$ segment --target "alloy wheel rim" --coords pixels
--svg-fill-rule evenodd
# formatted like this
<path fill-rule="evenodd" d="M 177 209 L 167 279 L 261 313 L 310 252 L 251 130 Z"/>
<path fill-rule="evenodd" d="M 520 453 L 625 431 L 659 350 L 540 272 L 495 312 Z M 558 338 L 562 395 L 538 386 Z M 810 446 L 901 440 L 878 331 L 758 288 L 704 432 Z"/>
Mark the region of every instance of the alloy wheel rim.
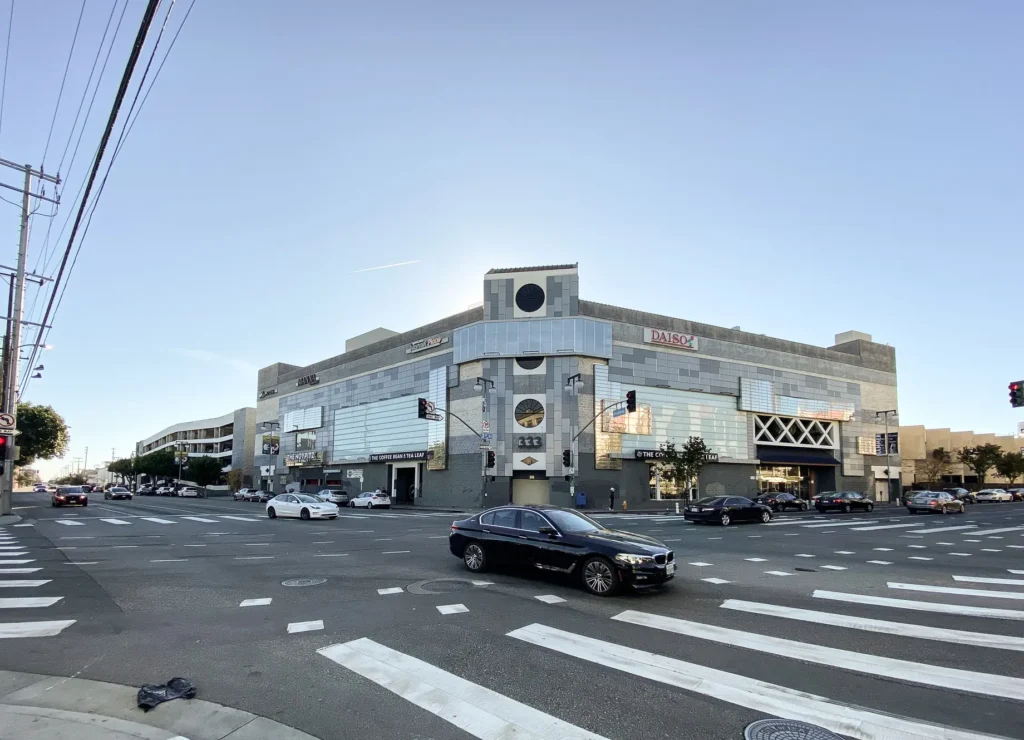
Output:
<path fill-rule="evenodd" d="M 479 546 L 475 545 L 471 545 L 466 548 L 465 557 L 466 564 L 473 570 L 478 569 L 482 563 L 483 557 Z"/>
<path fill-rule="evenodd" d="M 770 515 L 766 512 L 762 512 L 762 522 L 768 522 L 770 519 Z"/>
<path fill-rule="evenodd" d="M 727 526 L 730 522 L 730 518 L 727 514 L 723 514 L 721 518 L 721 522 L 723 526 Z"/>
<path fill-rule="evenodd" d="M 611 589 L 612 581 L 612 575 L 608 565 L 598 560 L 589 563 L 586 568 L 584 576 L 588 587 L 593 591 L 599 593 L 604 593 Z"/>

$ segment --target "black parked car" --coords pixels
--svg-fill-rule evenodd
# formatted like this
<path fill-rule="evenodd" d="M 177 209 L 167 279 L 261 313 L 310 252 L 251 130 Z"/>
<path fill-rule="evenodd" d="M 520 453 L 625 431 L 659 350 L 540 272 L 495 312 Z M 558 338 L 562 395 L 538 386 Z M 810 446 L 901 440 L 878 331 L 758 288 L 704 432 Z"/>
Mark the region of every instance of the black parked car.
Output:
<path fill-rule="evenodd" d="M 789 493 L 766 493 L 755 497 L 753 501 L 770 507 L 775 512 L 793 509 L 800 511 L 806 511 L 809 507 L 808 502 Z"/>
<path fill-rule="evenodd" d="M 494 508 L 463 520 L 453 522 L 449 538 L 450 552 L 462 560 L 470 571 L 479 572 L 498 564 L 518 565 L 575 576 L 587 591 L 594 595 L 610 596 L 624 586 L 641 588 L 661 585 L 674 577 L 676 567 L 673 551 L 655 538 L 609 529 L 577 511 L 550 506 L 519 506 L 511 505 Z"/>
<path fill-rule="evenodd" d="M 744 497 L 733 496 L 706 497 L 686 507 L 683 518 L 698 523 L 715 523 L 727 526 L 735 522 L 749 521 L 767 523 L 772 519 L 772 511 L 767 505 L 761 504 Z"/>
<path fill-rule="evenodd" d="M 845 491 L 843 492 L 825 492 L 817 499 L 816 508 L 820 513 L 831 510 L 837 510 L 847 513 L 854 509 L 860 509 L 867 512 L 873 511 L 874 502 L 863 494 L 856 492 Z"/>
<path fill-rule="evenodd" d="M 121 499 L 132 500 L 133 496 L 131 492 L 127 488 L 119 486 L 114 486 L 104 492 L 104 500 L 114 500 Z"/>

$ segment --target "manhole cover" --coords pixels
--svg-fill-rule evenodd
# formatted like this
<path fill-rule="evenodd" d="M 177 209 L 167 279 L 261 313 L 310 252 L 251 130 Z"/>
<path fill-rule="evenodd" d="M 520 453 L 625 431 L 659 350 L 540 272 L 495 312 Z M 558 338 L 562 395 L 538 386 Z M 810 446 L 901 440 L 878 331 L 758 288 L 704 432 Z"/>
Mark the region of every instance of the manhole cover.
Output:
<path fill-rule="evenodd" d="M 782 719 L 766 719 L 755 721 L 746 727 L 744 733 L 745 740 L 843 740 L 840 736 L 818 726 L 802 722 Z"/>
<path fill-rule="evenodd" d="M 297 579 L 292 579 L 281 582 L 283 586 L 294 587 L 300 587 L 320 585 L 326 582 L 327 578 L 299 578 Z"/>
<path fill-rule="evenodd" d="M 406 589 L 411 593 L 420 595 L 443 594 L 472 589 L 472 582 L 467 579 L 439 579 L 422 581 L 410 585 Z"/>

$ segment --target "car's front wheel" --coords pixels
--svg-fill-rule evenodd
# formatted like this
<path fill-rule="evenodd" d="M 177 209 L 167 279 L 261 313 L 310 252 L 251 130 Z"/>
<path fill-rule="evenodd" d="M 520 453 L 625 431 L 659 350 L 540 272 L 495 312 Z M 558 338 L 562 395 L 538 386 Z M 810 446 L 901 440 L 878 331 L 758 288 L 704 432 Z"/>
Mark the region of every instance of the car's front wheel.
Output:
<path fill-rule="evenodd" d="M 586 560 L 581 571 L 582 580 L 585 590 L 594 595 L 601 596 L 609 596 L 616 592 L 618 586 L 614 569 L 607 559 L 599 556 L 594 556 Z"/>
<path fill-rule="evenodd" d="M 762 523 L 767 523 L 772 519 L 771 512 L 767 511 L 762 511 L 760 519 Z"/>
<path fill-rule="evenodd" d="M 267 512 L 268 518 L 272 519 L 277 517 L 276 511 L 275 511 L 274 507 L 268 507 Z"/>
<path fill-rule="evenodd" d="M 721 526 L 728 526 L 731 522 L 731 518 L 729 514 L 725 512 L 723 512 L 720 517 L 720 522 Z"/>
<path fill-rule="evenodd" d="M 303 520 L 309 520 L 310 518 L 310 513 L 308 509 L 304 508 L 300 511 L 300 518 Z"/>
<path fill-rule="evenodd" d="M 367 505 L 368 510 L 369 509 L 373 509 L 374 507 L 373 503 L 371 502 L 370 501 Z"/>
<path fill-rule="evenodd" d="M 873 511 L 874 505 L 870 503 L 865 506 L 865 511 L 869 513 Z"/>
<path fill-rule="evenodd" d="M 488 563 L 485 551 L 481 543 L 474 541 L 467 543 L 463 550 L 463 561 L 469 571 L 473 572 L 480 572 L 486 569 Z"/>
<path fill-rule="evenodd" d="M 844 504 L 841 509 L 843 513 L 849 513 L 851 512 L 851 508 L 849 504 Z"/>

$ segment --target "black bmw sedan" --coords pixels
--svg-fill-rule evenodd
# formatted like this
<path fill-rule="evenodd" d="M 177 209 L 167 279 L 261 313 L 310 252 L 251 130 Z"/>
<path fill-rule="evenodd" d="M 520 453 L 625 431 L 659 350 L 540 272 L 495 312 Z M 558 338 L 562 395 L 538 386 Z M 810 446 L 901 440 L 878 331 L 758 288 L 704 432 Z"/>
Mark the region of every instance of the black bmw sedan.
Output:
<path fill-rule="evenodd" d="M 768 523 L 772 517 L 771 509 L 767 506 L 741 496 L 720 496 L 705 498 L 687 506 L 684 512 L 684 519 L 699 523 L 715 523 L 727 526 L 733 523 L 743 521 Z"/>
<path fill-rule="evenodd" d="M 449 542 L 451 553 L 462 560 L 471 572 L 480 572 L 493 565 L 520 565 L 577 577 L 586 591 L 599 596 L 610 596 L 624 587 L 643 588 L 661 585 L 674 577 L 676 566 L 673 552 L 661 542 L 653 538 L 607 528 L 579 512 L 552 506 L 524 506 L 510 505 L 494 508 L 452 524 Z"/>

